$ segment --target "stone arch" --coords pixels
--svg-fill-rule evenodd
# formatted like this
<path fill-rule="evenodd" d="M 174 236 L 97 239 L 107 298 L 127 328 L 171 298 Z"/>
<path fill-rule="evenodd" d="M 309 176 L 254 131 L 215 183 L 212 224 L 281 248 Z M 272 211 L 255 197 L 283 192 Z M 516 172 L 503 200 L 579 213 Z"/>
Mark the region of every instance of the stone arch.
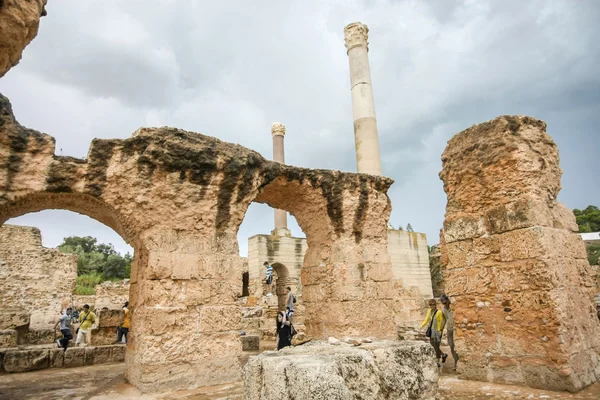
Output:
<path fill-rule="evenodd" d="M 8 205 L 0 209 L 0 225 L 4 223 L 9 219 L 21 216 L 26 214 L 45 210 L 58 209 L 70 211 L 87 216 L 111 228 L 118 234 L 129 244 L 134 248 L 138 237 L 125 216 L 121 215 L 113 208 L 109 205 L 87 194 L 73 193 L 61 193 L 39 192 L 16 198 Z"/>
<path fill-rule="evenodd" d="M 394 298 L 394 286 L 391 281 L 391 265 L 387 249 L 387 222 L 392 207 L 386 192 L 392 181 L 387 178 L 322 170 L 307 170 L 281 165 L 282 175 L 268 182 L 260 191 L 254 201 L 268 204 L 273 208 L 285 210 L 294 216 L 306 236 L 308 245 L 301 274 L 302 297 L 306 312 L 305 325 L 309 336 L 322 338 L 331 335 L 365 335 L 393 337 L 393 321 L 389 316 Z M 327 302 L 328 308 L 322 307 Z"/>
<path fill-rule="evenodd" d="M 239 256 L 236 234 L 250 202 L 257 201 L 290 212 L 306 234 L 309 248 L 305 256 L 302 273 L 303 297 L 306 305 L 307 333 L 315 338 L 333 335 L 360 335 L 387 338 L 395 336 L 392 310 L 395 296 L 386 232 L 391 207 L 387 191 L 393 180 L 384 177 L 291 167 L 266 160 L 254 151 L 207 136 L 168 127 L 138 129 L 130 139 L 93 140 L 86 160 L 56 156 L 53 137 L 22 127 L 15 119 L 8 99 L 0 95 L 0 214 L 16 215 L 26 209 L 36 210 L 36 199 L 61 202 L 73 199 L 66 209 L 81 211 L 112 227 L 136 248 L 132 272 L 130 305 L 134 308 L 126 358 L 126 378 L 143 392 L 176 389 L 232 382 L 240 378 L 239 356 L 241 352 L 239 336 L 242 262 Z M 0 7 L 0 19 L 14 27 L 18 34 L 0 38 L 0 48 L 10 48 L 9 60 L 0 59 L 0 77 L 19 60 L 21 51 L 35 36 L 46 0 L 37 0 L 25 8 Z M 113 214 L 94 211 L 82 205 L 103 203 Z M 28 21 L 16 26 L 13 21 Z"/>
<path fill-rule="evenodd" d="M 237 232 L 250 204 L 254 201 L 287 211 L 294 215 L 307 237 L 308 246 L 301 275 L 307 334 L 314 338 L 355 335 L 389 338 L 394 336 L 393 306 L 395 294 L 387 245 L 386 225 L 391 208 L 386 192 L 393 181 L 383 177 L 299 168 L 268 161 L 254 151 L 207 136 L 172 128 L 141 128 L 128 139 L 93 140 L 85 160 L 55 156 L 53 137 L 22 127 L 15 119 L 8 99 L 0 96 L 0 221 L 26 212 L 49 208 L 62 208 L 88 215 L 111 227 L 135 248 L 131 280 L 132 327 L 126 352 L 126 379 L 143 391 L 166 390 L 231 382 L 240 379 L 241 344 L 239 337 L 241 309 L 238 299 L 242 293 L 242 265 L 237 242 Z"/>

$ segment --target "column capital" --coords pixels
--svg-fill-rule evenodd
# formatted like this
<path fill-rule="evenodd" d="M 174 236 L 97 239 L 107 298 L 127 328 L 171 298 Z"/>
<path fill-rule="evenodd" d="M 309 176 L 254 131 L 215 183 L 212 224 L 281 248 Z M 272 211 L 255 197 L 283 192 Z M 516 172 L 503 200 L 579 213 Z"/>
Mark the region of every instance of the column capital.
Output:
<path fill-rule="evenodd" d="M 368 26 L 359 22 L 355 22 L 347 25 L 344 29 L 345 41 L 345 45 L 348 51 L 355 47 L 362 46 L 364 45 L 368 51 Z"/>
<path fill-rule="evenodd" d="M 271 132 L 273 136 L 284 136 L 286 132 L 285 124 L 284 126 L 283 124 L 278 122 L 274 122 L 273 124 L 272 122 Z"/>

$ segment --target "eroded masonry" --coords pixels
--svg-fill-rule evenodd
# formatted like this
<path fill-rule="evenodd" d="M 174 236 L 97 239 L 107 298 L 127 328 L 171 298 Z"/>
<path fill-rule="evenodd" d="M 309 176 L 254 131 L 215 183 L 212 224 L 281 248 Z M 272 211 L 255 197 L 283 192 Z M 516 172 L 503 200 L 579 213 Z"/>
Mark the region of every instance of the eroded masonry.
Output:
<path fill-rule="evenodd" d="M 445 290 L 456 299 L 455 311 L 459 332 L 457 340 L 458 353 L 464 355 L 462 368 L 465 378 L 472 379 L 519 383 L 541 388 L 576 391 L 600 379 L 600 327 L 593 301 L 595 289 L 583 242 L 576 233 L 578 229 L 573 213 L 556 200 L 561 185 L 558 148 L 546 131 L 546 123 L 529 117 L 503 116 L 460 132 L 450 140 L 442 157 L 443 169 L 440 174 L 448 199 L 442 241 L 442 254 L 445 261 Z"/>
<path fill-rule="evenodd" d="M 140 129 L 128 140 L 93 140 L 86 160 L 55 156 L 53 137 L 23 127 L 15 121 L 8 99 L 1 97 L 0 102 L 0 162 L 6 166 L 0 173 L 0 222 L 26 213 L 53 208 L 65 209 L 88 215 L 112 228 L 135 248 L 135 257 L 132 265 L 130 302 L 133 309 L 132 330 L 126 357 L 128 380 L 143 390 L 165 389 L 221 383 L 240 379 L 240 370 L 237 359 L 241 350 L 239 335 L 242 261 L 239 257 L 236 232 L 251 201 L 263 202 L 293 214 L 307 236 L 308 247 L 302 271 L 306 333 L 315 338 L 333 335 L 357 335 L 387 338 L 395 336 L 395 311 L 402 307 L 398 293 L 404 289 L 393 282 L 391 266 L 384 237 L 391 206 L 386 192 L 392 181 L 384 177 L 297 168 L 265 160 L 256 152 L 206 136 L 170 128 Z"/>

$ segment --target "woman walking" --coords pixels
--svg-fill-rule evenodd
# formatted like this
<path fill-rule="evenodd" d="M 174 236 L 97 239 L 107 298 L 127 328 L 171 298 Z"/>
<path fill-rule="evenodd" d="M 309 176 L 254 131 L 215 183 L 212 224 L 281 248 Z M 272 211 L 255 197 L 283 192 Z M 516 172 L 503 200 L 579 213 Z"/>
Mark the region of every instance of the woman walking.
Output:
<path fill-rule="evenodd" d="M 440 362 L 440 358 L 442 359 L 442 363 L 446 362 L 447 354 L 443 353 L 440 348 L 441 342 L 443 319 L 443 315 L 437 308 L 437 304 L 435 299 L 431 299 L 429 302 L 429 307 L 426 317 L 421 326 L 421 328 L 428 326 L 426 333 L 430 340 L 430 344 L 434 347 L 436 354 L 438 369 L 441 365 Z"/>
<path fill-rule="evenodd" d="M 285 347 L 291 346 L 291 338 L 292 340 L 291 331 L 291 324 L 287 317 L 286 312 L 280 311 L 277 316 L 276 324 L 277 334 L 277 351 Z"/>

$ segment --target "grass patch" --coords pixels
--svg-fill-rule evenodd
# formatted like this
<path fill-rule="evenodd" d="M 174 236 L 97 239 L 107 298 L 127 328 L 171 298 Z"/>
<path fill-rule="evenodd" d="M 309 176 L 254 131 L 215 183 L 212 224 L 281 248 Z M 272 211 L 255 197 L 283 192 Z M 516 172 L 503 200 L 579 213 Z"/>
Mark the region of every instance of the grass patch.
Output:
<path fill-rule="evenodd" d="M 98 274 L 85 274 L 83 275 L 77 276 L 76 281 L 76 286 L 74 292 L 75 295 L 96 295 L 95 286 L 103 281 L 102 275 Z"/>

